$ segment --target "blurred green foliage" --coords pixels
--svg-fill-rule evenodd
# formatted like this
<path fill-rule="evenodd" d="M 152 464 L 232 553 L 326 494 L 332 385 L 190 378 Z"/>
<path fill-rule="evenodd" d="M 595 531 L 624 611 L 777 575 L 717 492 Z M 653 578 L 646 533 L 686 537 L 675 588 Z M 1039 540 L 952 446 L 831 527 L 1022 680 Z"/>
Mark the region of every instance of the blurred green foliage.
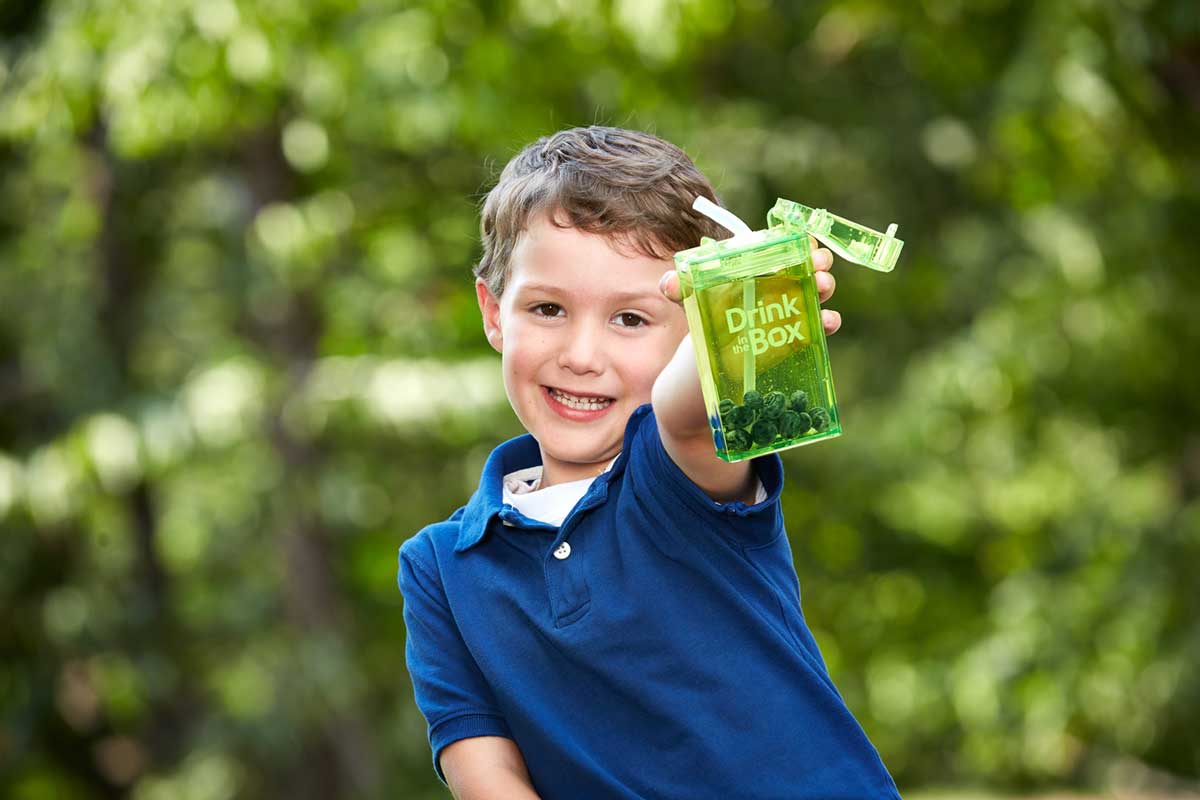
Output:
<path fill-rule="evenodd" d="M 492 446 L 519 432 L 472 297 L 478 203 L 501 165 L 526 141 L 565 126 L 598 122 L 650 129 L 684 146 L 715 181 L 725 203 L 752 223 L 781 195 L 881 227 L 895 220 L 907 245 L 897 272 L 884 277 L 843 265 L 835 303 L 846 323 L 830 344 L 847 434 L 835 442 L 788 452 L 784 505 L 807 613 L 839 686 L 901 785 L 1194 787 L 1200 774 L 1200 498 L 1200 272 L 1195 268 L 1200 195 L 1200 12 L 1194 0 L 950 0 L 783 3 L 766 0 L 431 0 L 406 4 L 369 0 L 13 0 L 0 7 L 0 795 L 16 798 L 442 797 L 406 674 L 395 553 L 404 538 L 464 503 Z"/>

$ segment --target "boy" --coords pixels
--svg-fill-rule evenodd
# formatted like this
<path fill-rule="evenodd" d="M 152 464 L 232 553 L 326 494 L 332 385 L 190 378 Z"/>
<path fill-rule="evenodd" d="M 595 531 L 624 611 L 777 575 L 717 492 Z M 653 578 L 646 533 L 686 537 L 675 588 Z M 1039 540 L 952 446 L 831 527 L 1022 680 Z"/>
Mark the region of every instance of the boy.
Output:
<path fill-rule="evenodd" d="M 697 194 L 716 200 L 712 187 L 681 149 L 648 134 L 602 127 L 563 131 L 529 145 L 506 166 L 482 211 L 483 257 L 474 274 L 487 340 L 500 353 L 507 396 L 528 434 L 499 445 L 485 464 L 478 492 L 446 521 L 429 526 L 400 547 L 399 584 L 404 597 L 408 667 L 429 732 L 436 773 L 459 798 L 897 798 L 895 784 L 833 685 L 801 611 L 797 579 L 779 507 L 783 464 L 776 454 L 730 465 L 715 454 L 670 254 L 730 234 L 690 209 Z M 821 301 L 832 295 L 831 254 L 814 252 Z M 836 312 L 825 311 L 822 321 L 830 334 L 841 324 Z"/>

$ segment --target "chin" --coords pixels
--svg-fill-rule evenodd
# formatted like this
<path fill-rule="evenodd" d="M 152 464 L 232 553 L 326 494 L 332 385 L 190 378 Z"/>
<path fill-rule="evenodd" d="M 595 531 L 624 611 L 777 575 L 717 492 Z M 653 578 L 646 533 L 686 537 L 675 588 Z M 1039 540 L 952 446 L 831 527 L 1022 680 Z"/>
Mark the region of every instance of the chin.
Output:
<path fill-rule="evenodd" d="M 609 443 L 597 441 L 591 442 L 579 442 L 568 440 L 563 437 L 556 437 L 552 436 L 548 437 L 547 446 L 543 445 L 543 450 L 553 459 L 566 463 L 591 463 L 615 456 L 621 447 L 622 442 Z M 611 450 L 613 456 L 605 456 Z"/>
<path fill-rule="evenodd" d="M 623 433 L 627 417 L 606 425 L 604 430 L 580 431 L 565 431 L 559 426 L 553 425 L 541 427 L 540 432 L 544 437 L 534 434 L 546 455 L 560 462 L 586 464 L 613 458 L 623 447 Z"/>

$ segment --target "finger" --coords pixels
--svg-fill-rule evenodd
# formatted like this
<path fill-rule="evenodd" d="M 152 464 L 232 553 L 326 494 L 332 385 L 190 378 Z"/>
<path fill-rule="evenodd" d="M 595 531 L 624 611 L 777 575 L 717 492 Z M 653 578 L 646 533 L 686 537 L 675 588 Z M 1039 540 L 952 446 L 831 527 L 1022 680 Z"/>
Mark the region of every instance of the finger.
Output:
<path fill-rule="evenodd" d="M 834 262 L 833 255 L 829 249 L 822 247 L 817 247 L 812 250 L 811 255 L 814 271 L 827 271 L 831 270 Z"/>
<path fill-rule="evenodd" d="M 837 332 L 841 326 L 842 318 L 839 312 L 832 310 L 822 310 L 821 315 L 823 327 L 826 335 L 831 335 Z"/>
<path fill-rule="evenodd" d="M 821 271 L 814 274 L 815 281 L 818 291 L 819 302 L 823 303 L 829 299 L 834 293 L 836 286 L 836 279 L 829 271 Z"/>
<path fill-rule="evenodd" d="M 679 286 L 678 276 L 675 270 L 669 270 L 660 278 L 659 287 L 660 291 L 669 299 L 674 302 L 678 303 L 682 302 L 682 295 Z"/>

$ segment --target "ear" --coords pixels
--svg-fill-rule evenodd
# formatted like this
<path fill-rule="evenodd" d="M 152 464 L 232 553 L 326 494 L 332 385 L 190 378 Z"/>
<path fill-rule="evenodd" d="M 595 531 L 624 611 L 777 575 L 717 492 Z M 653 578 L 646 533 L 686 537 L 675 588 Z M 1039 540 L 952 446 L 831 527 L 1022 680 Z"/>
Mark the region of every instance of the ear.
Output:
<path fill-rule="evenodd" d="M 486 338 L 494 349 L 498 352 L 502 352 L 502 333 L 500 323 L 500 307 L 499 302 L 492 294 L 483 280 L 477 278 L 476 285 L 477 297 L 483 321 Z"/>

